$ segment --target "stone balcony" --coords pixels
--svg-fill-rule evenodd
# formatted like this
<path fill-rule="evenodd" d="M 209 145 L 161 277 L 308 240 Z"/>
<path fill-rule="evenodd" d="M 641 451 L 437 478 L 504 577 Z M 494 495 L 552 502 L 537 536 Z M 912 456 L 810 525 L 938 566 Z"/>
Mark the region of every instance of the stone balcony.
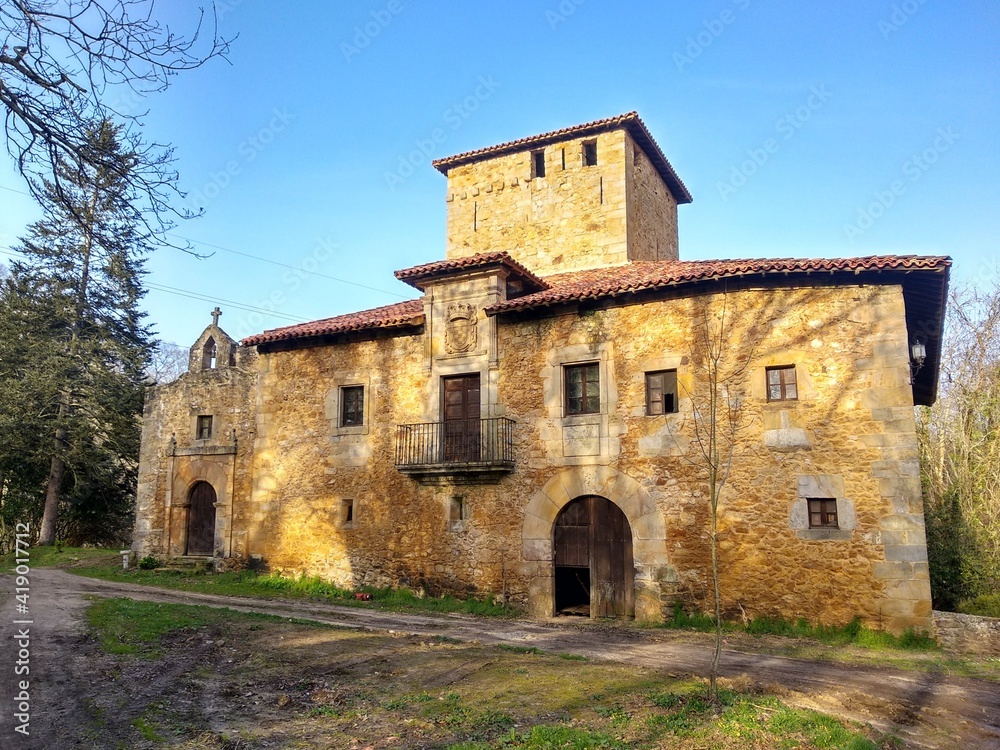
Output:
<path fill-rule="evenodd" d="M 426 484 L 466 484 L 495 482 L 514 469 L 513 430 L 515 422 L 507 417 L 490 418 L 397 425 L 395 449 L 395 466 L 402 473 Z"/>

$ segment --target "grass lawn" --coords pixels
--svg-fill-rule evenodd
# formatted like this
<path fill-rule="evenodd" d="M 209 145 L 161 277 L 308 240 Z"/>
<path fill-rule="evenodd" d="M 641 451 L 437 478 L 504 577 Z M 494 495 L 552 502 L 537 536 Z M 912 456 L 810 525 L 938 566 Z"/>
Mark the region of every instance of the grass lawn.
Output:
<path fill-rule="evenodd" d="M 512 617 L 520 614 L 517 610 L 482 599 L 470 598 L 418 596 L 408 589 L 401 589 L 364 587 L 355 591 L 344 590 L 316 577 L 287 577 L 276 573 L 232 572 L 215 574 L 201 571 L 148 570 L 133 567 L 124 571 L 118 550 L 42 547 L 31 549 L 31 567 L 58 567 L 78 575 L 112 581 L 221 595 L 273 599 L 307 599 L 358 607 L 383 609 L 392 611 L 455 612 L 487 616 Z M 12 555 L 0 556 L 0 569 L 11 569 L 15 563 Z M 368 594 L 371 598 L 365 601 L 354 598 L 356 593 Z"/>
<path fill-rule="evenodd" d="M 705 682 L 662 674 L 634 665 L 608 664 L 539 653 L 532 649 L 499 648 L 411 636 L 383 635 L 311 625 L 205 607 L 114 599 L 97 601 L 87 612 L 92 635 L 105 651 L 104 673 L 114 674 L 111 686 L 94 685 L 101 701 L 115 702 L 119 691 L 133 696 L 132 711 L 115 725 L 92 729 L 91 737 L 132 747 L 210 748 L 305 747 L 439 748 L 451 750 L 706 748 L 746 748 L 874 750 L 900 747 L 898 740 L 864 727 L 784 704 L 779 697 L 752 691 L 738 681 L 725 683 L 719 707 L 707 702 Z M 170 665 L 177 684 L 161 684 L 145 706 L 135 704 L 136 681 L 149 673 L 150 663 Z M 207 690 L 212 701 L 191 700 Z"/>
<path fill-rule="evenodd" d="M 354 598 L 355 592 L 341 589 L 317 578 L 294 578 L 248 571 L 222 574 L 132 569 L 123 570 L 118 550 L 46 547 L 31 549 L 31 567 L 59 567 L 75 574 L 107 580 L 219 595 L 272 599 L 304 599 L 354 607 L 416 612 L 455 612 L 494 617 L 517 617 L 518 610 L 475 598 L 415 596 L 409 589 L 361 589 L 372 597 L 365 602 Z M 746 623 L 725 623 L 726 647 L 735 650 L 814 660 L 876 665 L 980 678 L 1000 682 L 1000 660 L 949 656 L 938 649 L 932 640 L 909 633 L 899 638 L 854 623 L 841 627 L 816 627 L 804 622 L 795 623 L 758 618 Z M 714 628 L 712 620 L 704 615 L 689 615 L 677 608 L 672 622 L 661 627 L 704 634 L 708 640 Z M 0 557 L 0 570 L 14 566 L 13 556 Z M 615 627 L 631 628 L 643 626 L 622 622 Z"/>

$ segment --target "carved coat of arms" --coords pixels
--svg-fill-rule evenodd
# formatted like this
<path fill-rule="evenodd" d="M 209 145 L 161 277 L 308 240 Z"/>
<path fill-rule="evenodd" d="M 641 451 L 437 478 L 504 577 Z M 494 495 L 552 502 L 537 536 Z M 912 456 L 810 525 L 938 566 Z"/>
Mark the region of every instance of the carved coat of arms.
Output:
<path fill-rule="evenodd" d="M 477 323 L 478 311 L 473 306 L 461 303 L 452 305 L 447 308 L 445 335 L 445 347 L 447 353 L 463 353 L 473 351 L 477 344 Z"/>

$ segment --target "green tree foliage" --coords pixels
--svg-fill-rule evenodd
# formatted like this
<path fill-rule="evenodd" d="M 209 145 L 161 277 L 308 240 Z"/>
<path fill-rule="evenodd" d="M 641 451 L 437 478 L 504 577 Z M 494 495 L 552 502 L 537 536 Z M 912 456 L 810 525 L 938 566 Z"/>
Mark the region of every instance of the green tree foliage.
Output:
<path fill-rule="evenodd" d="M 919 431 L 932 591 L 937 608 L 954 609 L 962 599 L 1000 593 L 1000 288 L 987 292 L 969 288 L 951 293 L 939 396 L 935 406 L 920 410 Z"/>
<path fill-rule="evenodd" d="M 44 217 L 31 226 L 18 249 L 24 259 L 14 262 L 0 292 L 0 501 L 4 523 L 29 520 L 37 522 L 40 544 L 53 544 L 57 535 L 72 542 L 112 542 L 127 536 L 135 482 L 144 379 L 153 346 L 151 333 L 139 309 L 144 259 L 151 246 L 128 174 L 139 159 L 120 138 L 121 130 L 106 120 L 87 134 L 96 165 L 82 173 L 74 166 L 61 171 L 62 193 L 43 203 Z"/>

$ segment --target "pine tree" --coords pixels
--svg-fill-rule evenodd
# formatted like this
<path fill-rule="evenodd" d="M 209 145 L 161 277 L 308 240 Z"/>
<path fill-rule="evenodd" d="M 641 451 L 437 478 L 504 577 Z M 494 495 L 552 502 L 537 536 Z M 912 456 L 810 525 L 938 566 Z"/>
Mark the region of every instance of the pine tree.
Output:
<path fill-rule="evenodd" d="M 128 174 L 139 160 L 119 127 L 105 120 L 87 133 L 93 167 L 82 173 L 75 167 L 63 169 L 60 195 L 47 184 L 43 218 L 31 226 L 18 249 L 24 259 L 13 263 L 0 302 L 0 390 L 9 395 L 0 397 L 0 444 L 6 446 L 43 436 L 29 447 L 32 464 L 45 466 L 45 476 L 34 496 L 41 510 L 40 545 L 54 544 L 61 512 L 67 512 L 63 530 L 80 540 L 99 532 L 109 542 L 126 526 L 135 479 L 144 374 L 154 343 L 138 305 L 144 293 L 141 283 L 150 242 Z"/>

